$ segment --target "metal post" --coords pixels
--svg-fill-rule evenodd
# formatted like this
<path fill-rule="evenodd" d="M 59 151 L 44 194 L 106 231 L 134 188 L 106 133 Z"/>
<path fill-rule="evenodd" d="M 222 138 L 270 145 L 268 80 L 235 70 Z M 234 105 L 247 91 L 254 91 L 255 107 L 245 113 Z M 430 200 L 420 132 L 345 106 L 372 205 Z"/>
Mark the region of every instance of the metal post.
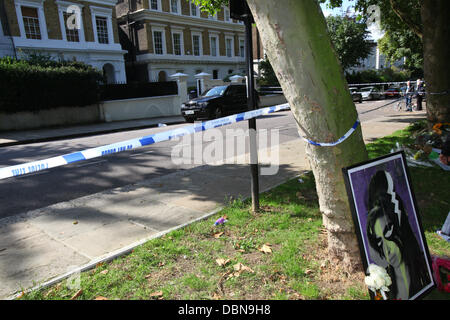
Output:
<path fill-rule="evenodd" d="M 259 212 L 259 179 L 258 156 L 256 133 L 256 118 L 248 119 L 249 127 L 250 158 L 251 178 L 252 212 Z M 255 99 L 253 59 L 252 33 L 251 14 L 247 14 L 243 16 L 244 20 L 246 36 L 246 46 L 247 78 L 247 82 L 248 110 L 256 110 Z"/>

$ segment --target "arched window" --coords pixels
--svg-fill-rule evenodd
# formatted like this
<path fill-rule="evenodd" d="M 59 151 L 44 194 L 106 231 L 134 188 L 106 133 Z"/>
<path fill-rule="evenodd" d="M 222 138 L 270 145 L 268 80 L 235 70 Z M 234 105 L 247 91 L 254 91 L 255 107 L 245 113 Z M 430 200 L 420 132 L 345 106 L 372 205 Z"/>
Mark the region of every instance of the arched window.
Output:
<path fill-rule="evenodd" d="M 167 80 L 167 75 L 165 71 L 160 71 L 158 74 L 158 81 L 161 82 L 166 82 Z"/>

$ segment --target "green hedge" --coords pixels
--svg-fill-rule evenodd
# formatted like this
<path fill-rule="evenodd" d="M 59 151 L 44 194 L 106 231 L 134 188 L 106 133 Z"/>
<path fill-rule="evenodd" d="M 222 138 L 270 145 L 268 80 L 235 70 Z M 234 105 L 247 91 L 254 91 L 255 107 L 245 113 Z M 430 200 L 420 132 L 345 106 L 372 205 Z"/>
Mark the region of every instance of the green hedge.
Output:
<path fill-rule="evenodd" d="M 396 82 L 408 81 L 411 77 L 411 73 L 407 71 L 402 71 L 391 68 L 384 68 L 386 69 L 374 70 L 367 70 L 359 72 L 346 73 L 346 79 L 349 84 L 368 83 Z"/>
<path fill-rule="evenodd" d="M 84 106 L 94 104 L 99 102 L 99 84 L 103 80 L 101 72 L 91 66 L 78 62 L 72 62 L 66 61 L 58 62 L 47 59 L 21 60 L 16 60 L 9 57 L 0 59 L 0 112 L 13 113 L 23 111 L 32 111 L 36 112 L 45 109 L 50 109 L 63 106 Z"/>

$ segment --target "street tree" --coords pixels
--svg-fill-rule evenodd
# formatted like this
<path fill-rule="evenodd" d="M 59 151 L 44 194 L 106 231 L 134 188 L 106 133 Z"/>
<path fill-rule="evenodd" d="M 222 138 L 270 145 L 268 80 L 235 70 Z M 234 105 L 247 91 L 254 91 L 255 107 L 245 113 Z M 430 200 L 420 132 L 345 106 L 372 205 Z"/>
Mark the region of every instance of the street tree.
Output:
<path fill-rule="evenodd" d="M 329 15 L 326 19 L 327 24 L 331 38 L 333 44 L 342 66 L 344 70 L 359 65 L 361 61 L 365 59 L 371 53 L 372 45 L 370 41 L 368 41 L 369 32 L 366 23 L 356 21 L 354 18 L 346 16 L 333 16 Z"/>
<path fill-rule="evenodd" d="M 358 117 L 357 111 L 350 95 L 343 71 L 331 41 L 324 16 L 317 0 L 281 0 L 273 1 L 247 0 L 261 37 L 262 44 L 272 65 L 302 135 L 315 142 L 335 142 L 353 126 Z M 354 133 L 342 143 L 334 147 L 323 147 L 307 143 L 306 151 L 315 179 L 320 209 L 328 236 L 328 251 L 330 258 L 338 258 L 347 270 L 361 270 L 361 261 L 341 168 L 367 159 L 367 153 L 359 125 Z M 227 1 L 193 0 L 198 4 L 203 5 L 205 10 L 213 10 Z"/>
<path fill-rule="evenodd" d="M 393 37 L 395 32 L 403 33 L 406 28 L 414 33 L 421 42 L 423 50 L 424 75 L 427 86 L 427 119 L 430 127 L 437 123 L 450 122 L 450 47 L 448 43 L 450 39 L 450 1 L 444 0 L 355 0 L 355 9 L 360 12 L 368 20 L 373 18 L 373 9 L 378 8 L 381 14 L 380 19 L 381 27 L 388 32 L 389 36 Z M 342 0 L 320 0 L 320 2 L 326 2 L 333 7 L 342 6 Z M 411 42 L 411 46 L 416 45 Z"/>

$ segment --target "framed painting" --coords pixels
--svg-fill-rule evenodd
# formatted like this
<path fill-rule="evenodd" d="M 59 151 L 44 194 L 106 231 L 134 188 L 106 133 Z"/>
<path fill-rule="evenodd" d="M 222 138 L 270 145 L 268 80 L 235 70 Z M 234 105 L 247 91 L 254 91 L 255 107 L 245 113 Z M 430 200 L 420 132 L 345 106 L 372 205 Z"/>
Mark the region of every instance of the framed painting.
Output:
<path fill-rule="evenodd" d="M 384 287 L 383 294 L 384 299 L 395 300 L 412 300 L 421 298 L 434 288 L 435 284 L 432 274 L 432 263 L 423 230 L 410 180 L 405 154 L 401 151 L 343 169 L 344 177 L 364 268 L 367 272 L 369 266 L 376 265 L 378 270 L 389 276 L 389 286 Z M 376 293 L 370 290 L 371 299 L 378 298 Z"/>

